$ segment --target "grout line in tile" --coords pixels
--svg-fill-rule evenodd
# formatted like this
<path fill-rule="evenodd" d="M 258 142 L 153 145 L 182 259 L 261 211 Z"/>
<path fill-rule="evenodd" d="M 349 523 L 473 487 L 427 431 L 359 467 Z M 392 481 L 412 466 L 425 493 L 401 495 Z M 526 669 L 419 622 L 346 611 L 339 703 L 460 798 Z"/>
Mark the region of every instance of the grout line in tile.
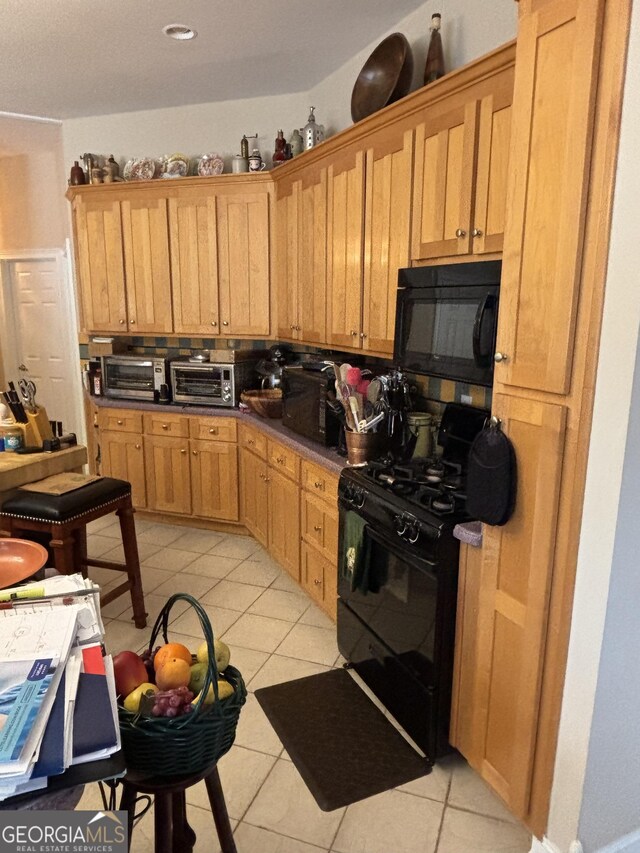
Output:
<path fill-rule="evenodd" d="M 456 805 L 453 805 L 447 802 L 446 808 L 465 813 L 477 816 L 508 826 L 525 826 L 519 820 L 506 820 L 481 811 L 476 811 L 468 807 Z"/>
<path fill-rule="evenodd" d="M 238 821 L 238 825 L 242 822 L 247 814 L 253 803 L 266 783 L 268 779 L 273 772 L 277 764 L 280 759 L 279 756 L 276 756 L 273 763 L 261 785 L 259 787 L 241 817 Z"/>
<path fill-rule="evenodd" d="M 331 842 L 329 846 L 329 851 L 332 851 L 338 835 L 341 827 L 346 817 L 349 806 L 348 804 L 344 809 L 343 815 L 341 817 L 335 832 L 332 838 Z"/>

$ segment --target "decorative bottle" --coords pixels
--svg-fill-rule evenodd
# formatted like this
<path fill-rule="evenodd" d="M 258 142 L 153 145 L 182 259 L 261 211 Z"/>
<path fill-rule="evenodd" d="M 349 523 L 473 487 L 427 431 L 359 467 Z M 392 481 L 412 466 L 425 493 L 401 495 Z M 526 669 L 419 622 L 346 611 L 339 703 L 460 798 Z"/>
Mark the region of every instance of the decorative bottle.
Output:
<path fill-rule="evenodd" d="M 286 142 L 283 131 L 279 129 L 275 143 L 275 149 L 272 160 L 274 168 L 275 167 L 286 161 Z"/>
<path fill-rule="evenodd" d="M 444 58 L 441 34 L 440 35 L 441 17 L 441 13 L 434 13 L 432 16 L 430 41 L 427 54 L 424 77 L 424 84 L 426 85 L 444 76 L 445 72 Z"/>
<path fill-rule="evenodd" d="M 84 185 L 85 183 L 85 175 L 84 171 L 77 160 L 76 160 L 71 168 L 70 173 L 70 177 L 69 182 L 71 186 Z"/>

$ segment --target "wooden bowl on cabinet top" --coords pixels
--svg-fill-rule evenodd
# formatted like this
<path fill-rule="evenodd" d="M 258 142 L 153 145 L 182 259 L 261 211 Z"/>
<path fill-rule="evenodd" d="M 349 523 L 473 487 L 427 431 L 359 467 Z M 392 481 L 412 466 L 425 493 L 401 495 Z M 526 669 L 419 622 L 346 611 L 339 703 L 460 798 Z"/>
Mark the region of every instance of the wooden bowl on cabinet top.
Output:
<path fill-rule="evenodd" d="M 357 122 L 405 96 L 410 90 L 413 73 L 413 54 L 407 38 L 401 33 L 393 33 L 382 41 L 374 50 L 365 63 L 354 85 L 351 101 L 351 112 L 353 121 Z"/>

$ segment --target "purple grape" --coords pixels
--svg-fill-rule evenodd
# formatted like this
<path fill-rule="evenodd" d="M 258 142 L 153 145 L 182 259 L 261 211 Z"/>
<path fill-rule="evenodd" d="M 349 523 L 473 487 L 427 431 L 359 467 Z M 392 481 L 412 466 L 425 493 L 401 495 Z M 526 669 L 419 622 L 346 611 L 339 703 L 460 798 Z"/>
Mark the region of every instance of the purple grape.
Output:
<path fill-rule="evenodd" d="M 178 716 L 179 715 L 179 711 L 177 708 L 173 707 L 169 707 L 165 712 L 165 716 L 169 718 L 174 718 Z"/>
<path fill-rule="evenodd" d="M 188 690 L 187 691 L 184 695 L 184 699 L 185 703 L 190 703 L 193 699 L 194 697 L 194 693 Z"/>
<path fill-rule="evenodd" d="M 174 708 L 178 708 L 182 705 L 183 701 L 182 697 L 178 695 L 173 695 L 175 696 L 170 697 L 169 702 L 170 707 Z"/>
<path fill-rule="evenodd" d="M 163 715 L 162 710 L 159 706 L 158 704 L 155 704 L 152 709 L 152 712 L 151 712 L 153 716 L 158 717 Z"/>

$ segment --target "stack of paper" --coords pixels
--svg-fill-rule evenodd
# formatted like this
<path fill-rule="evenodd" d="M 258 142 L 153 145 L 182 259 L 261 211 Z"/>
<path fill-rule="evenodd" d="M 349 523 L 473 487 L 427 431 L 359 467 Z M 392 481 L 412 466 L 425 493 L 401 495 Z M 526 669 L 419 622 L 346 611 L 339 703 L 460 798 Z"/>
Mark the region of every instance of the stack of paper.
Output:
<path fill-rule="evenodd" d="M 103 624 L 100 616 L 98 588 L 80 575 L 49 578 L 42 582 L 0 592 L 0 799 L 46 787 L 50 777 L 61 774 L 72 765 L 104 758 L 120 748 L 114 675 L 111 658 L 102 655 Z"/>

